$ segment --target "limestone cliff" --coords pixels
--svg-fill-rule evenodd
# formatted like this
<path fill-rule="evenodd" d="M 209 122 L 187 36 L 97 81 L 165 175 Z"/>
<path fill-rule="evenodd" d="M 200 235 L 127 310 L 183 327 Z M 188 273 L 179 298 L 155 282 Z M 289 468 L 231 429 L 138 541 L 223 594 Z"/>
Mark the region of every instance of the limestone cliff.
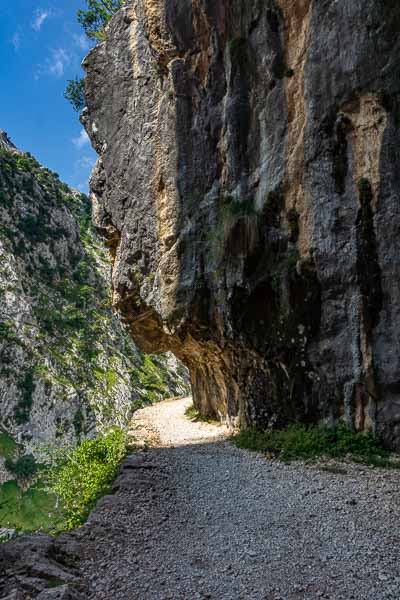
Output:
<path fill-rule="evenodd" d="M 134 409 L 153 399 L 185 393 L 186 386 L 184 369 L 166 356 L 155 358 L 140 353 L 111 310 L 109 299 L 109 258 L 91 223 L 89 199 L 60 182 L 57 175 L 41 166 L 30 154 L 18 151 L 0 130 L 0 483 L 14 477 L 4 469 L 5 459 L 32 453 L 39 458 L 44 445 L 73 442 L 83 437 L 91 436 L 111 425 L 124 426 L 129 420 Z"/>
<path fill-rule="evenodd" d="M 212 0 L 132 0 L 111 20 L 106 41 L 91 51 L 85 61 L 87 106 L 81 118 L 100 157 L 91 180 L 97 228 L 106 239 L 113 259 L 114 304 L 143 350 L 154 352 L 173 351 L 190 369 L 196 406 L 209 413 L 217 413 L 242 422 L 278 426 L 294 420 L 333 422 L 342 417 L 360 429 L 377 429 L 391 445 L 400 448 L 400 321 L 399 317 L 400 133 L 400 4 L 384 0 Z"/>

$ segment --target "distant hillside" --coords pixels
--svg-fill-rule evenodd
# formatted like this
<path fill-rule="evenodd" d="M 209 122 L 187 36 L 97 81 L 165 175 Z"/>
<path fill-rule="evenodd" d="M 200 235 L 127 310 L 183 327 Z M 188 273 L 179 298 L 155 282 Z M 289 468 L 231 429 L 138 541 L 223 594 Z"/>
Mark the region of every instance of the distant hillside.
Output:
<path fill-rule="evenodd" d="M 5 460 L 32 453 L 39 458 L 41 446 L 60 441 L 73 441 L 105 429 L 111 424 L 126 425 L 135 408 L 159 398 L 185 394 L 188 390 L 186 370 L 170 355 L 148 356 L 141 354 L 111 311 L 109 282 L 110 270 L 109 259 L 91 224 L 91 206 L 88 198 L 60 181 L 58 175 L 40 165 L 30 154 L 18 151 L 0 130 L 0 473 L 0 483 L 13 477 L 4 467 Z"/>

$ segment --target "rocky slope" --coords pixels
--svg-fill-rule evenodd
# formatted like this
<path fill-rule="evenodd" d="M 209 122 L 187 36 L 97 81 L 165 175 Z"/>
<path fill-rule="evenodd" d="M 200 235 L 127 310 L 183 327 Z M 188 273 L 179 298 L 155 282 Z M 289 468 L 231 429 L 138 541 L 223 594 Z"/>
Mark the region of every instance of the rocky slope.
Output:
<path fill-rule="evenodd" d="M 341 417 L 361 430 L 377 429 L 390 445 L 400 448 L 399 248 L 400 46 L 400 5 L 382 0 L 300 0 L 230 0 L 132 0 L 112 19 L 105 42 L 93 49 L 85 60 L 87 108 L 81 118 L 100 157 L 92 178 L 96 225 L 108 242 L 113 260 L 114 304 L 145 352 L 172 350 L 190 369 L 196 405 L 204 411 L 248 423 L 279 426 L 293 420 L 334 422 Z"/>
<path fill-rule="evenodd" d="M 44 168 L 31 156 L 17 150 L 4 133 L 0 132 L 0 462 L 0 483 L 14 476 L 4 468 L 5 460 L 31 453 L 40 458 L 44 446 L 75 441 L 82 437 L 91 436 L 111 425 L 124 426 L 129 420 L 134 409 L 153 399 L 183 394 L 187 391 L 184 368 L 169 356 L 153 357 L 141 354 L 110 309 L 109 262 L 107 254 L 92 227 L 88 198 L 60 182 L 57 175 Z"/>

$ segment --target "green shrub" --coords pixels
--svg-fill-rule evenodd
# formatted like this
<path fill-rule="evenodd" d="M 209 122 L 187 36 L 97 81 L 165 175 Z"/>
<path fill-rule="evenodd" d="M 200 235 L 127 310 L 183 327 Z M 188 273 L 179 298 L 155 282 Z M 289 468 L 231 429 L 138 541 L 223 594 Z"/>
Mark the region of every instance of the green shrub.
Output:
<path fill-rule="evenodd" d="M 52 284 L 54 277 L 58 270 L 52 267 L 50 263 L 44 256 L 40 255 L 39 258 L 40 266 L 37 272 L 44 280 L 48 284 Z"/>
<path fill-rule="evenodd" d="M 68 100 L 71 104 L 76 112 L 80 112 L 84 108 L 85 104 L 84 91 L 84 79 L 76 77 L 72 80 L 68 80 L 67 86 L 64 94 L 64 98 Z"/>
<path fill-rule="evenodd" d="M 0 321 L 0 341 L 2 340 L 11 341 L 17 339 L 17 335 L 15 331 L 13 322 L 11 321 Z"/>
<path fill-rule="evenodd" d="M 40 168 L 40 164 L 28 153 L 22 154 L 15 154 L 15 166 L 20 170 L 31 173 L 35 171 Z"/>
<path fill-rule="evenodd" d="M 343 458 L 349 455 L 356 461 L 378 466 L 390 466 L 389 454 L 382 446 L 378 438 L 372 433 L 354 432 L 342 425 L 334 429 L 314 426 L 308 427 L 301 425 L 291 425 L 286 430 L 268 431 L 260 431 L 253 427 L 242 431 L 232 439 L 238 447 L 271 454 L 285 461 L 314 459 L 323 456 L 335 458 Z"/>
<path fill-rule="evenodd" d="M 42 206 L 38 216 L 33 215 L 29 215 L 21 219 L 17 224 L 19 230 L 31 243 L 39 243 L 47 241 L 50 238 L 55 239 L 59 239 L 62 237 L 67 235 L 67 231 L 62 227 L 49 226 L 50 216 Z"/>
<path fill-rule="evenodd" d="M 6 468 L 18 478 L 27 479 L 31 479 L 36 474 L 38 470 L 38 466 L 34 457 L 31 453 L 20 457 L 15 461 L 10 459 L 6 459 L 5 464 Z"/>
<path fill-rule="evenodd" d="M 28 215 L 22 219 L 17 223 L 17 226 L 20 231 L 29 241 L 34 242 L 44 242 L 47 240 L 48 228 L 44 224 L 41 219 L 37 217 L 32 215 Z"/>
<path fill-rule="evenodd" d="M 55 466 L 50 469 L 49 476 L 49 489 L 60 498 L 64 511 L 65 522 L 63 528 L 68 529 L 78 526 L 83 522 L 95 504 L 99 497 L 108 492 L 111 483 L 116 475 L 119 465 L 127 453 L 127 437 L 126 432 L 116 428 L 111 430 L 103 437 L 91 440 L 86 440 L 80 443 L 75 449 L 65 452 L 57 458 Z"/>
<path fill-rule="evenodd" d="M 46 579 L 46 584 L 48 589 L 52 589 L 57 588 L 61 586 L 65 585 L 66 582 L 63 580 L 56 577 L 51 577 Z"/>
<path fill-rule="evenodd" d="M 90 267 L 87 261 L 83 260 L 81 260 L 78 264 L 72 275 L 74 281 L 79 284 L 84 284 L 87 282 L 90 275 Z"/>

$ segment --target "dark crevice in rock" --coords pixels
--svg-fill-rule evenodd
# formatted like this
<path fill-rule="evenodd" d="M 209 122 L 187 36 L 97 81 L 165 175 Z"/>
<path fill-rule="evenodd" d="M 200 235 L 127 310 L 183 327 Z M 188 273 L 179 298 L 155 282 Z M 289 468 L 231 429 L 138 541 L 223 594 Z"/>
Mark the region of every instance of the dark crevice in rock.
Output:
<path fill-rule="evenodd" d="M 358 186 L 360 206 L 357 217 L 356 225 L 357 231 L 357 280 L 362 294 L 363 312 L 364 324 L 369 335 L 378 323 L 383 302 L 382 287 L 382 275 L 378 258 L 376 237 L 374 223 L 374 215 L 372 206 L 373 196 L 371 185 L 367 179 L 363 178 L 358 182 Z"/>
<path fill-rule="evenodd" d="M 270 8 L 268 9 L 267 10 L 267 21 L 269 25 L 270 29 L 272 33 L 279 33 L 280 24 L 281 20 L 281 16 L 282 15 L 278 14 L 278 11 Z"/>
<path fill-rule="evenodd" d="M 335 125 L 335 138 L 333 150 L 333 176 L 335 183 L 335 189 L 338 194 L 345 194 L 346 177 L 348 172 L 348 155 L 347 157 L 348 147 L 347 137 L 351 127 L 351 122 L 349 118 L 344 115 L 339 115 Z"/>
<path fill-rule="evenodd" d="M 389 94 L 381 93 L 379 97 L 382 105 L 388 113 L 392 115 L 394 126 L 398 129 L 400 129 L 400 94 Z"/>
<path fill-rule="evenodd" d="M 297 243 L 299 236 L 300 231 L 299 226 L 299 215 L 295 208 L 288 211 L 286 216 L 288 224 L 289 234 L 289 241 L 292 243 Z"/>
<path fill-rule="evenodd" d="M 227 109 L 227 117 L 230 124 L 230 152 L 233 158 L 234 172 L 232 175 L 237 178 L 248 173 L 249 164 L 247 151 L 251 117 L 250 110 L 250 103 L 251 75 L 254 70 L 254 63 L 251 56 L 251 49 L 247 40 L 239 38 L 235 39 L 230 42 L 230 50 L 231 70 L 229 86 L 230 92 L 229 105 Z"/>
<path fill-rule="evenodd" d="M 282 13 L 276 1 L 270 3 L 271 7 L 267 9 L 266 18 L 270 30 L 269 35 L 269 44 L 274 52 L 274 57 L 271 66 L 271 72 L 274 79 L 279 80 L 284 78 L 286 69 L 284 54 L 283 34 L 285 25 Z"/>
<path fill-rule="evenodd" d="M 281 223 L 281 214 L 283 210 L 284 206 L 284 197 L 281 188 L 277 186 L 277 189 L 270 191 L 267 195 L 266 200 L 263 206 L 263 218 L 266 225 L 275 228 L 279 228 Z"/>

